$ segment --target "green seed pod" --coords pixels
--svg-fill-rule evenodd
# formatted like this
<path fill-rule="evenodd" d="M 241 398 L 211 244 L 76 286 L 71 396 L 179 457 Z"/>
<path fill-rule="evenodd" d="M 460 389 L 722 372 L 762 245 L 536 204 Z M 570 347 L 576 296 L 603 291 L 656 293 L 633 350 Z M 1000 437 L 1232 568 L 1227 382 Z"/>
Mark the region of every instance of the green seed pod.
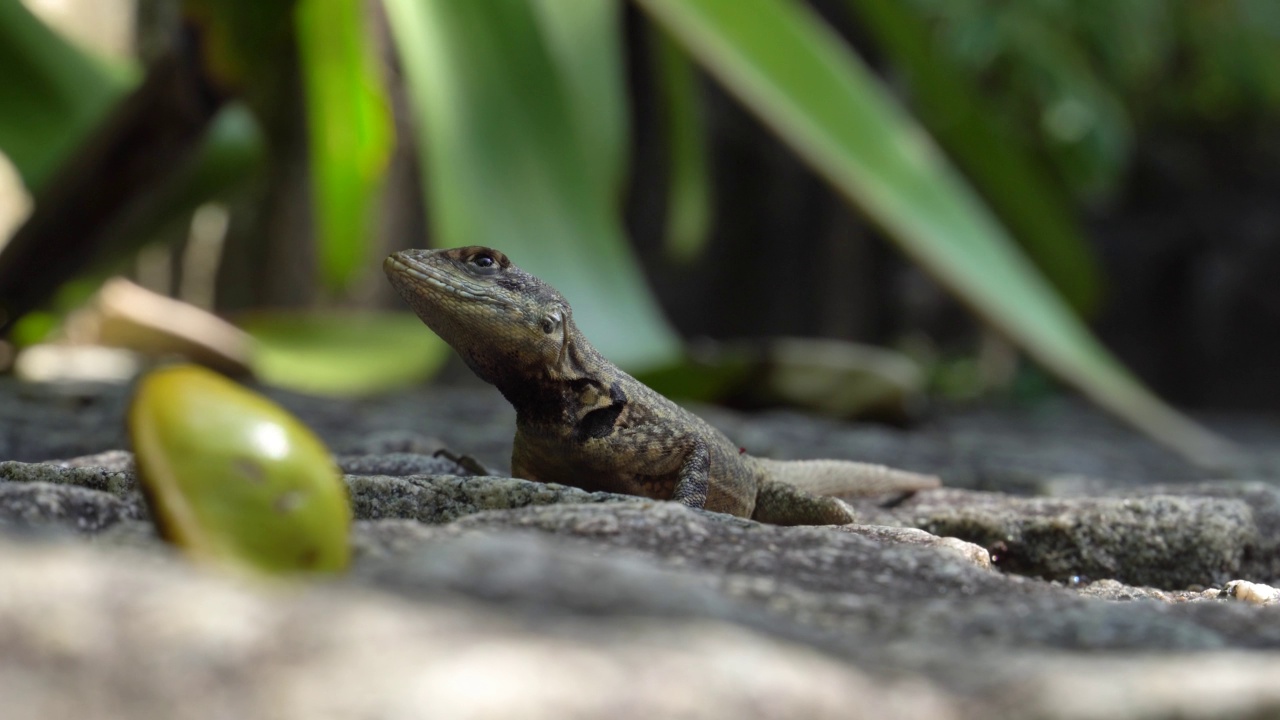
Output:
<path fill-rule="evenodd" d="M 276 573 L 294 571 L 337 572 L 348 565 L 351 513 L 345 484 L 326 447 L 305 425 L 273 402 L 207 369 L 183 364 L 153 371 L 139 382 L 127 418 L 140 481 L 161 534 L 194 557 Z"/>

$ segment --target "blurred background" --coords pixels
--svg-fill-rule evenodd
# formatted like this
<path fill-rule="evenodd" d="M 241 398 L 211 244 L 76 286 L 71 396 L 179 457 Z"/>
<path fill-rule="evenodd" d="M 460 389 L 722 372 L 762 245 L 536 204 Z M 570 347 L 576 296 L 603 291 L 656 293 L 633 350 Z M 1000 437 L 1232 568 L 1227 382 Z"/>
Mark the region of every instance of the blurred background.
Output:
<path fill-rule="evenodd" d="M 0 314 L 3 370 L 31 380 L 117 380 L 175 353 L 294 390 L 343 395 L 388 391 L 437 377 L 451 354 L 391 295 L 380 260 L 401 247 L 491 245 L 561 289 L 581 326 L 606 355 L 670 395 L 749 406 L 795 405 L 835 415 L 912 422 L 931 401 L 1039 403 L 1075 390 L 1188 455 L 1213 455 L 1217 442 L 1157 398 L 1198 410 L 1272 411 L 1280 400 L 1277 271 L 1280 267 L 1280 5 L 1272 0 L 747 0 L 294 0 L 0 0 Z"/>

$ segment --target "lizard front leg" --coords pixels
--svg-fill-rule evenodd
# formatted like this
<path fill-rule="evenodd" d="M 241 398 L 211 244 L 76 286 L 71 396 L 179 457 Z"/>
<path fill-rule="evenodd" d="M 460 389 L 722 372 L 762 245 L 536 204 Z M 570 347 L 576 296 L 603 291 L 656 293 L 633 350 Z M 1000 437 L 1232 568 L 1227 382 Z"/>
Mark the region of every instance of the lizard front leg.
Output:
<path fill-rule="evenodd" d="M 672 435 L 667 432 L 655 432 L 652 426 L 614 427 L 607 435 L 584 439 L 579 446 L 580 459 L 597 471 L 614 474 L 621 478 L 634 478 L 637 483 L 650 484 L 652 490 L 643 494 L 660 499 L 670 499 L 692 508 L 701 509 L 705 507 L 710 486 L 711 454 L 706 441 L 693 433 Z M 674 477 L 674 488 L 667 482 L 668 490 L 660 491 L 661 479 Z"/>
<path fill-rule="evenodd" d="M 590 490 L 624 493 L 664 500 L 675 500 L 693 508 L 705 508 L 710 487 L 711 453 L 705 441 L 692 434 L 655 433 L 645 428 L 616 428 L 607 435 L 587 438 L 570 438 L 531 431 L 526 426 L 517 429 L 512 456 L 512 473 L 514 477 L 543 482 L 558 482 Z"/>
<path fill-rule="evenodd" d="M 705 442 L 699 440 L 694 443 L 685 457 L 679 471 L 676 487 L 671 499 L 691 508 L 702 509 L 706 504 L 710 481 L 710 454 Z"/>
<path fill-rule="evenodd" d="M 749 517 L 755 505 L 758 477 L 743 461 L 736 447 L 695 423 L 688 431 L 675 432 L 667 425 L 649 424 L 615 427 L 612 432 L 576 446 L 582 451 L 576 458 L 602 472 L 613 472 L 621 483 L 631 483 L 635 489 L 621 491 L 658 499 L 670 499 L 689 507 Z"/>

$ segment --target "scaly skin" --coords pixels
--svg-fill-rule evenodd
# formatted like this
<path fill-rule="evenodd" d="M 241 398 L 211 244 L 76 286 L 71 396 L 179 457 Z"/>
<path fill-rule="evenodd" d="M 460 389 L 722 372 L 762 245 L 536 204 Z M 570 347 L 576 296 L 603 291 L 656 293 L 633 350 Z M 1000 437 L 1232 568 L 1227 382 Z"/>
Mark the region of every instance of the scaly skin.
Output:
<path fill-rule="evenodd" d="M 423 321 L 455 350 L 479 377 L 496 386 L 518 412 L 511 471 L 515 477 L 664 500 L 781 525 L 847 524 L 856 520 L 850 507 L 836 498 L 813 495 L 801 488 L 836 494 L 871 494 L 937 487 L 938 479 L 874 465 L 831 460 L 797 461 L 768 460 L 745 455 L 724 434 L 624 372 L 600 355 L 575 326 L 570 306 L 555 289 L 512 264 L 501 251 L 475 246 L 446 250 L 408 250 L 391 255 L 383 265 L 390 281 Z"/>

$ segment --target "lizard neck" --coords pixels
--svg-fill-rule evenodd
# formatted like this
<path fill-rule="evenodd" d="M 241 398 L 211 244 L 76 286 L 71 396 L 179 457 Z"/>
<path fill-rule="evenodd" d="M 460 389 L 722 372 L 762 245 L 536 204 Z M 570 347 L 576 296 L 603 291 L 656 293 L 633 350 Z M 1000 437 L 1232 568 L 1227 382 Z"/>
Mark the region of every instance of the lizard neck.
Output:
<path fill-rule="evenodd" d="M 585 388 L 608 387 L 619 371 L 591 345 L 570 320 L 565 325 L 561 351 L 553 361 L 548 362 L 538 358 L 516 359 L 512 362 L 498 363 L 486 363 L 484 368 L 472 367 L 481 377 L 495 386 L 522 417 L 530 418 L 559 415 L 576 407 Z"/>

